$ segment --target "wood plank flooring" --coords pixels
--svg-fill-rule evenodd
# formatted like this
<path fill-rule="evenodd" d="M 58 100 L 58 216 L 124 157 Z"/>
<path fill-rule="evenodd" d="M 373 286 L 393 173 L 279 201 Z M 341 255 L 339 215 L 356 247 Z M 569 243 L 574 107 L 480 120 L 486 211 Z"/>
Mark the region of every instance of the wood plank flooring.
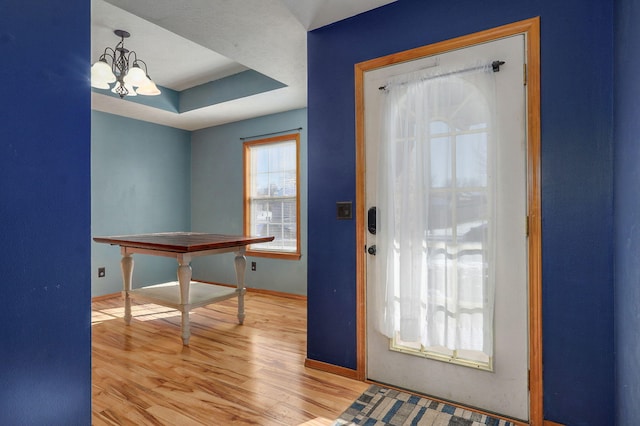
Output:
<path fill-rule="evenodd" d="M 365 383 L 304 367 L 306 348 L 306 301 L 252 292 L 246 295 L 246 318 L 243 326 L 237 323 L 237 300 L 230 300 L 196 309 L 191 314 L 191 346 L 183 347 L 180 337 L 180 316 L 177 311 L 151 304 L 134 304 L 131 326 L 124 325 L 122 300 L 118 297 L 92 302 L 92 412 L 94 425 L 298 425 L 329 425 L 369 386 Z"/>

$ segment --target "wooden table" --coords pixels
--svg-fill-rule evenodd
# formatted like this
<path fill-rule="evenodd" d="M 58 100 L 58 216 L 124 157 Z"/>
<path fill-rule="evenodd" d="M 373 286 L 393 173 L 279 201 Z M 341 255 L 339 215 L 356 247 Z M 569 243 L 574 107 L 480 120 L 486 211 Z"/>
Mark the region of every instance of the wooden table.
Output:
<path fill-rule="evenodd" d="M 246 266 L 245 250 L 247 245 L 272 241 L 274 236 L 260 237 L 184 232 L 173 232 L 116 236 L 94 237 L 95 242 L 121 246 L 121 264 L 123 279 L 123 293 L 125 308 L 125 324 L 131 324 L 131 299 L 137 299 L 173 308 L 181 312 L 182 339 L 184 345 L 189 345 L 190 331 L 189 313 L 191 309 L 238 296 L 238 320 L 241 325 L 244 320 L 244 295 L 246 291 L 244 284 L 244 277 Z M 235 252 L 236 288 L 191 281 L 192 275 L 191 261 L 193 257 Z M 156 256 L 175 257 L 178 263 L 177 274 L 178 281 L 132 289 L 132 279 L 134 264 L 133 255 L 137 253 Z"/>

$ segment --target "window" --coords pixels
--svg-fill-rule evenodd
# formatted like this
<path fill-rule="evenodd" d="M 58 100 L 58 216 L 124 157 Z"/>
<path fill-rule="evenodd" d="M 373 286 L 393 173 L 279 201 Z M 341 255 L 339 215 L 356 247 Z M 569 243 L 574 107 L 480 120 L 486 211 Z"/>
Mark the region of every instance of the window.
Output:
<path fill-rule="evenodd" d="M 244 142 L 244 230 L 245 234 L 257 236 L 275 236 L 272 242 L 251 245 L 246 252 L 254 256 L 300 259 L 299 189 L 298 185 L 299 177 L 299 134 L 291 134 L 271 138 Z"/>
<path fill-rule="evenodd" d="M 379 211 L 388 213 L 380 224 L 376 239 L 378 269 L 377 273 L 384 296 L 384 334 L 391 339 L 392 350 L 486 370 L 493 371 L 496 228 L 496 130 L 493 99 L 495 74 L 490 67 L 472 67 L 468 70 L 437 73 L 390 85 L 384 99 L 384 121 L 379 142 L 380 165 L 378 174 L 377 205 Z"/>

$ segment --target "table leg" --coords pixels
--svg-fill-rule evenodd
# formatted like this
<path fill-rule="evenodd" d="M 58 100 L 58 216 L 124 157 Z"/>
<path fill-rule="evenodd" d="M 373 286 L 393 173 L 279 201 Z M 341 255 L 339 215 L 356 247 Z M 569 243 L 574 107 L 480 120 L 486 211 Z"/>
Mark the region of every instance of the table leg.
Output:
<path fill-rule="evenodd" d="M 121 266 L 123 282 L 123 293 L 125 313 L 124 314 L 124 319 L 126 324 L 129 325 L 132 317 L 131 312 L 131 300 L 129 292 L 131 291 L 132 287 L 132 277 L 134 265 L 133 254 L 127 253 L 123 248 L 122 253 Z"/>
<path fill-rule="evenodd" d="M 180 291 L 181 319 L 183 345 L 188 346 L 190 337 L 190 322 L 189 313 L 190 309 L 189 296 L 190 284 L 192 276 L 192 269 L 190 265 L 191 257 L 186 255 L 177 257 L 179 265 L 177 274 L 179 283 Z"/>
<path fill-rule="evenodd" d="M 246 257 L 244 256 L 245 250 L 243 248 L 236 253 L 235 262 L 235 267 L 237 283 L 238 305 L 238 318 L 239 324 L 243 324 L 245 316 L 244 305 L 244 296 L 246 292 L 244 281 L 246 266 Z"/>

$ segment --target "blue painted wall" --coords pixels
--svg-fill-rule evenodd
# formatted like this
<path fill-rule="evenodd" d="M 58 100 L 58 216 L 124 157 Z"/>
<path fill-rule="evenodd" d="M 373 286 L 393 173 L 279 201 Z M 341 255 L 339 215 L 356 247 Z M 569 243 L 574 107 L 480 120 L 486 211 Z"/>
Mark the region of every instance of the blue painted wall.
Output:
<path fill-rule="evenodd" d="M 640 144 L 638 136 L 640 132 L 640 81 L 636 72 L 640 66 L 640 27 L 636 24 L 640 18 L 640 3 L 634 0 L 621 0 L 616 2 L 615 110 L 615 139 L 616 143 L 615 158 L 615 275 L 616 287 L 615 308 L 616 338 L 616 377 L 617 425 L 634 425 L 640 417 L 640 364 L 637 359 L 640 352 L 640 242 L 640 191 L 638 190 L 640 181 Z"/>
<path fill-rule="evenodd" d="M 104 113 L 93 111 L 91 115 L 91 200 L 92 236 L 119 235 L 151 232 L 190 231 L 191 180 L 191 163 L 190 132 Z M 122 291 L 121 259 L 119 247 L 92 242 L 91 251 L 92 297 Z M 134 287 L 176 280 L 176 260 L 154 256 L 134 255 L 135 264 L 133 282 Z M 106 267 L 106 277 L 98 278 L 98 267 Z"/>
<path fill-rule="evenodd" d="M 350 368 L 356 368 L 355 289 L 355 222 L 336 221 L 334 211 L 336 201 L 355 199 L 354 63 L 537 16 L 541 16 L 541 54 L 543 317 L 545 418 L 570 425 L 609 425 L 614 412 L 613 299 L 613 66 L 613 2 L 597 0 L 544 0 L 515 2 L 511 0 L 428 2 L 421 0 L 400 0 L 395 3 L 312 32 L 308 36 L 309 90 L 309 222 L 315 225 L 309 229 L 308 291 L 308 358 Z"/>
<path fill-rule="evenodd" d="M 240 138 L 292 129 L 302 128 L 300 136 L 301 243 L 302 256 L 300 260 L 288 260 L 248 257 L 248 262 L 257 261 L 257 272 L 247 271 L 246 282 L 248 287 L 272 290 L 302 295 L 306 295 L 307 238 L 307 109 L 300 109 L 195 131 L 192 135 L 192 212 L 191 223 L 193 231 L 204 232 L 241 234 L 243 230 L 243 142 Z M 235 273 L 233 267 L 233 253 L 223 255 L 196 259 L 192 262 L 194 278 L 212 282 L 235 283 Z"/>
<path fill-rule="evenodd" d="M 0 316 L 0 425 L 89 425 L 91 420 L 90 303 L 90 92 L 88 83 L 90 46 L 90 2 L 77 0 L 23 1 L 3 1 L 0 14 L 0 55 L 3 59 L 0 69 L 0 238 L 0 291 L 3 295 Z"/>
<path fill-rule="evenodd" d="M 179 111 L 182 113 L 200 108 L 250 96 L 285 87 L 286 85 L 262 74 L 253 70 L 248 70 L 190 88 L 180 92 L 179 103 Z"/>

